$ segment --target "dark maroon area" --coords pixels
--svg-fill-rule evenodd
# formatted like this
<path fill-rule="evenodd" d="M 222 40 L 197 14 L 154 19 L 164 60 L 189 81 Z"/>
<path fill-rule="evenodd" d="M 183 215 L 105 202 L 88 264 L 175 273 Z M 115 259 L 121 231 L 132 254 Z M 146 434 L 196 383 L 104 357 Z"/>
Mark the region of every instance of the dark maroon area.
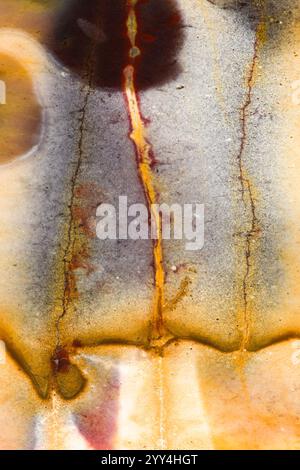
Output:
<path fill-rule="evenodd" d="M 69 355 L 67 351 L 63 348 L 62 349 L 61 347 L 56 349 L 55 353 L 51 360 L 52 366 L 53 369 L 55 373 L 67 373 L 69 370 L 70 364 Z"/>
<path fill-rule="evenodd" d="M 67 67 L 94 86 L 121 89 L 123 81 L 123 70 L 130 62 L 128 54 L 130 47 L 130 43 L 127 36 L 126 23 L 128 12 L 126 0 L 65 0 L 58 12 L 54 23 L 54 27 L 47 44 L 57 59 Z M 175 0 L 140 0 L 136 7 L 139 31 L 136 42 L 141 51 L 141 56 L 133 62 L 136 68 L 136 81 L 139 89 L 144 89 L 162 84 L 177 76 L 180 71 L 177 56 L 183 44 L 184 34 L 182 19 Z"/>

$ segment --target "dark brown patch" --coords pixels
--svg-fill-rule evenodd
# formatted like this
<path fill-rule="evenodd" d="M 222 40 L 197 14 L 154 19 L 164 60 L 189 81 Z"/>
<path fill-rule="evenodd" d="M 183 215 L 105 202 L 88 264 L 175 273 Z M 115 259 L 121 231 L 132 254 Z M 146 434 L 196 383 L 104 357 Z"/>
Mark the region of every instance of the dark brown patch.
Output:
<path fill-rule="evenodd" d="M 52 367 L 55 374 L 58 373 L 67 373 L 69 370 L 70 364 L 69 355 L 67 351 L 64 348 L 60 347 L 61 348 L 57 348 L 51 360 Z"/>
<path fill-rule="evenodd" d="M 177 60 L 177 55 L 183 44 L 184 34 L 182 17 L 175 0 L 140 0 L 136 6 L 136 10 L 138 25 L 138 32 L 136 44 L 141 51 L 140 58 L 129 59 L 130 44 L 127 34 L 126 24 L 128 13 L 127 0 L 69 0 L 64 2 L 56 17 L 55 25 L 49 40 L 48 45 L 53 53 L 63 64 L 81 77 L 95 86 L 122 89 L 123 69 L 134 60 L 136 71 L 136 82 L 139 89 L 144 89 L 162 84 L 177 76 L 180 70 Z"/>
<path fill-rule="evenodd" d="M 31 77 L 21 63 L 8 55 L 0 54 L 0 82 L 1 92 L 0 115 L 0 144 L 1 148 L 0 155 L 0 164 L 8 163 L 16 158 L 25 154 L 38 145 L 40 138 L 42 126 L 42 110 L 34 91 Z"/>

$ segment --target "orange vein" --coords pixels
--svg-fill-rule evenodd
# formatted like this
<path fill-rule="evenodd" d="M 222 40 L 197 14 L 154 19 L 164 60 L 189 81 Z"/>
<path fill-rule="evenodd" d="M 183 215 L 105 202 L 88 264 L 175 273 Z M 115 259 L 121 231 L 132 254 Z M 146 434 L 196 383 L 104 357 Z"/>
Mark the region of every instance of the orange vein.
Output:
<path fill-rule="evenodd" d="M 163 290 L 165 279 L 163 264 L 162 231 L 160 214 L 158 209 L 155 205 L 157 202 L 157 193 L 155 189 L 151 167 L 152 162 L 151 153 L 151 144 L 147 141 L 145 123 L 142 117 L 135 87 L 135 69 L 133 65 L 127 65 L 124 70 L 124 91 L 127 103 L 131 126 L 130 138 L 134 144 L 136 152 L 138 168 L 143 187 L 146 197 L 148 208 L 154 222 L 155 229 L 155 234 L 153 242 L 153 251 L 155 274 L 155 294 L 153 318 L 153 326 L 152 337 L 157 338 L 163 335 L 162 315 L 163 295 Z M 132 60 L 141 53 L 140 49 L 136 46 L 136 39 L 138 28 L 136 16 L 134 7 L 138 0 L 129 0 L 129 11 L 127 23 L 127 32 L 131 47 L 128 57 Z"/>

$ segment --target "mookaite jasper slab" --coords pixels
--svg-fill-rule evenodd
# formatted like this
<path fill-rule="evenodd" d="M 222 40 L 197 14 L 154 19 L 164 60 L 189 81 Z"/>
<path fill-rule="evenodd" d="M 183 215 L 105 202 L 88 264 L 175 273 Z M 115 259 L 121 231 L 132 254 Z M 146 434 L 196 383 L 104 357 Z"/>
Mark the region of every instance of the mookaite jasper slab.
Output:
<path fill-rule="evenodd" d="M 300 136 L 300 5 L 298 1 L 260 0 L 237 1 L 169 0 L 124 1 L 0 0 L 0 79 L 6 95 L 0 106 L 0 337 L 6 352 L 0 364 L 0 449 L 300 449 Z M 205 204 L 205 240 L 202 250 L 186 251 L 186 240 L 101 240 L 96 236 L 97 208 L 102 202 L 118 206 L 119 196 L 127 196 L 129 203 Z M 130 72 L 135 70 L 134 92 Z"/>

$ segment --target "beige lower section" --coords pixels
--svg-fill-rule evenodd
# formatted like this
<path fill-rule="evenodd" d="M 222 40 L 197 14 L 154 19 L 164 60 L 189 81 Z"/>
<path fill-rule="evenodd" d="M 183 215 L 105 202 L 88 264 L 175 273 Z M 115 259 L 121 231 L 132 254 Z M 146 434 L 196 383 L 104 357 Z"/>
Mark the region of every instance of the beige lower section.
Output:
<path fill-rule="evenodd" d="M 166 429 L 172 430 L 168 435 L 168 447 L 200 449 L 248 449 L 252 450 L 283 449 L 300 449 L 300 409 L 299 394 L 300 342 L 294 340 L 271 346 L 256 353 L 235 353 L 225 354 L 206 347 L 190 343 L 185 343 L 171 346 L 167 351 L 168 371 L 168 390 L 170 397 Z"/>
<path fill-rule="evenodd" d="M 256 353 L 223 353 L 196 343 L 179 341 L 164 348 L 162 356 L 133 347 L 109 346 L 83 350 L 72 359 L 83 370 L 87 380 L 87 386 L 80 396 L 71 401 L 65 401 L 53 394 L 48 402 L 38 398 L 30 382 L 10 358 L 6 356 L 6 362 L 0 366 L 0 449 L 182 449 L 200 450 L 213 449 L 273 449 L 300 449 L 300 402 L 299 398 L 300 382 L 300 341 L 292 340 L 273 345 Z"/>

